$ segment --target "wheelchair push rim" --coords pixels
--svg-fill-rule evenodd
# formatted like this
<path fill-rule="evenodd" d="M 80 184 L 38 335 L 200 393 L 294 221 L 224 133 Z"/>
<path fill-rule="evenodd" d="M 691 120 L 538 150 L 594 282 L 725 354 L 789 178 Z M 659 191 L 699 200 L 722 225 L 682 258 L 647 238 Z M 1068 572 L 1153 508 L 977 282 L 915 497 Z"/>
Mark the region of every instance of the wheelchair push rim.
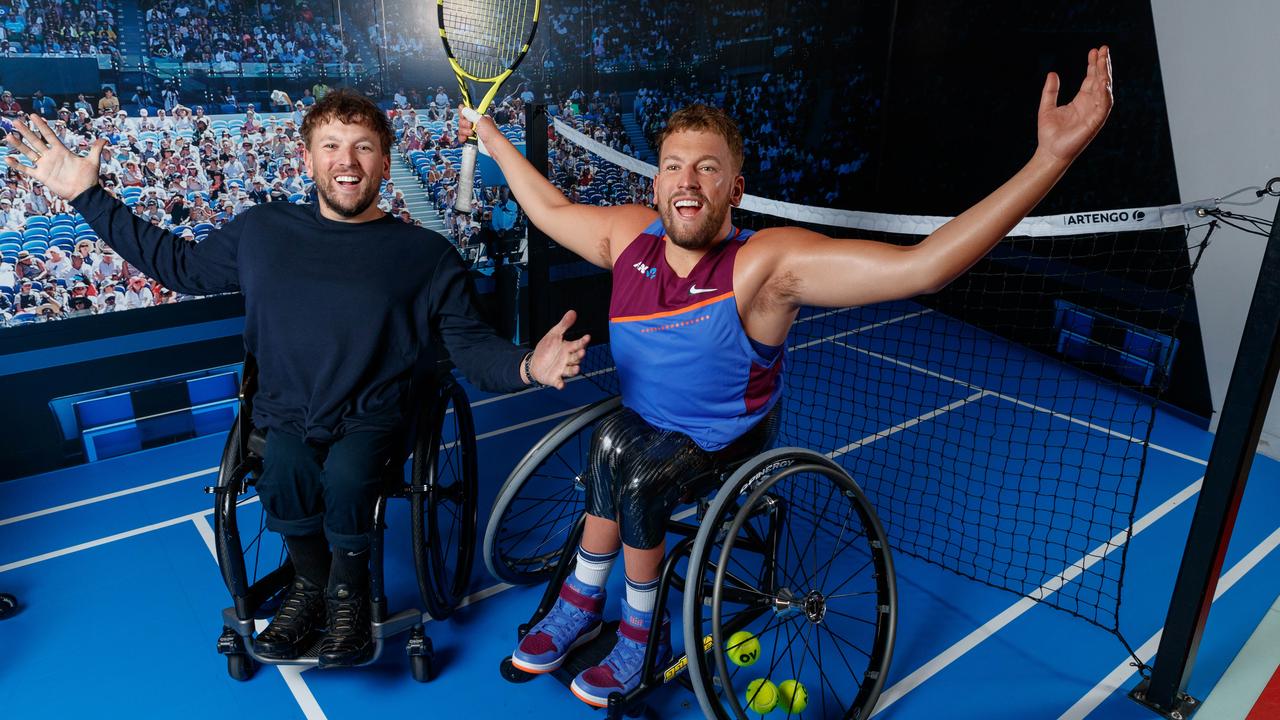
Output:
<path fill-rule="evenodd" d="M 582 478 L 588 467 L 592 435 L 597 422 L 621 408 L 621 398 L 613 397 L 589 405 L 564 421 L 540 440 L 517 465 L 500 490 L 486 528 L 483 556 L 490 573 L 499 580 L 515 584 L 531 584 L 544 581 L 553 573 L 578 520 L 585 511 L 585 489 Z"/>
<path fill-rule="evenodd" d="M 710 638 L 712 651 L 689 653 L 690 678 L 704 714 L 717 718 L 744 718 L 771 710 L 770 689 L 748 693 L 753 680 L 769 680 L 777 700 L 776 709 L 783 717 L 800 715 L 790 704 L 792 697 L 801 697 L 805 718 L 868 718 L 879 696 L 891 660 L 896 624 L 896 586 L 889 548 L 875 512 L 857 485 L 840 466 L 818 453 L 794 448 L 784 448 L 765 453 L 745 464 L 727 480 L 710 505 L 691 552 L 684 610 L 686 648 L 697 648 Z"/>

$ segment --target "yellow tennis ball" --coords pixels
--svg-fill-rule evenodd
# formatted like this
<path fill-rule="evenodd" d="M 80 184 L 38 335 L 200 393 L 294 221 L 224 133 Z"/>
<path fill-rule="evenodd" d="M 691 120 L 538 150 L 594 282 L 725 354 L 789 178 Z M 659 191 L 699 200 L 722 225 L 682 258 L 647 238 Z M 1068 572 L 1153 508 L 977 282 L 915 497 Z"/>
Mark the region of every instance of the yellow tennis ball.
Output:
<path fill-rule="evenodd" d="M 747 631 L 737 631 L 730 637 L 727 650 L 728 658 L 737 666 L 745 667 L 754 664 L 759 658 L 761 650 L 760 644 L 753 634 Z"/>
<path fill-rule="evenodd" d="M 746 694 L 746 700 L 750 709 L 756 713 L 765 714 L 770 712 L 778 705 L 778 689 L 773 683 L 763 678 L 758 678 L 748 683 Z"/>
<path fill-rule="evenodd" d="M 777 688 L 778 700 L 778 706 L 790 714 L 800 714 L 807 706 L 807 690 L 803 684 L 793 679 L 787 679 L 778 684 Z"/>

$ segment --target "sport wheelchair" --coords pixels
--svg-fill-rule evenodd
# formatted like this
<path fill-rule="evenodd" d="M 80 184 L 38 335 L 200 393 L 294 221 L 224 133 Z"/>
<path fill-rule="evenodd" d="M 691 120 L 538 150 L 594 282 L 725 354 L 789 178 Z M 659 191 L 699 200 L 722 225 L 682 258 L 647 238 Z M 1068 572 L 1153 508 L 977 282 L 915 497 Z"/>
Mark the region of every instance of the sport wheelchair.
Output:
<path fill-rule="evenodd" d="M 608 718 L 648 714 L 644 698 L 651 690 L 675 680 L 693 691 L 708 718 L 744 718 L 773 708 L 767 697 L 747 695 L 750 681 L 765 677 L 785 691 L 785 714 L 797 715 L 806 703 L 805 717 L 867 718 L 876 704 L 892 657 L 897 615 L 896 583 L 889 546 L 873 508 L 852 478 L 827 456 L 808 450 L 784 446 L 685 481 L 683 507 L 668 523 L 668 554 L 661 567 L 656 613 L 660 617 L 672 588 L 683 592 L 683 648 L 665 668 L 656 666 L 654 654 L 660 623 L 653 624 L 640 687 L 625 696 L 615 693 L 609 697 Z M 586 407 L 557 426 L 526 454 L 503 485 L 486 529 L 483 550 L 488 570 L 501 580 L 518 584 L 549 583 L 534 617 L 519 627 L 517 640 L 548 613 L 575 561 L 585 513 L 585 474 L 594 426 L 622 405 L 616 396 Z M 580 671 L 601 661 L 616 641 L 613 622 L 595 640 L 577 649 L 553 675 L 566 684 Z M 501 662 L 501 674 L 511 682 L 524 682 L 534 677 L 515 668 L 508 657 Z"/>
<path fill-rule="evenodd" d="M 464 391 L 442 364 L 430 372 L 417 372 L 413 394 L 415 411 L 406 429 L 403 454 L 389 461 L 385 469 L 386 488 L 375 505 L 374 530 L 370 553 L 370 613 L 375 650 L 369 664 L 380 658 L 386 640 L 408 630 L 407 651 L 414 680 L 425 683 L 433 675 L 433 648 L 423 629 L 423 610 L 410 607 L 391 616 L 385 591 L 384 542 L 388 498 L 409 500 L 413 558 L 419 594 L 428 614 L 437 621 L 449 617 L 466 592 L 473 563 L 476 522 L 477 472 L 476 440 L 470 405 Z M 266 659 L 254 652 L 254 636 L 274 613 L 294 573 L 280 537 L 266 531 L 264 514 L 253 487 L 261 469 L 266 443 L 265 432 L 252 426 L 252 405 L 257 386 L 256 363 L 251 355 L 245 360 L 238 415 L 225 444 L 216 486 L 205 489 L 215 496 L 214 533 L 218 565 L 234 604 L 222 611 L 223 629 L 216 649 L 227 658 L 229 675 L 238 680 L 250 680 L 259 664 L 318 665 L 318 643 L 295 660 Z"/>
<path fill-rule="evenodd" d="M 17 599 L 14 595 L 6 593 L 0 593 L 0 619 L 4 619 L 16 613 L 18 608 L 18 603 Z"/>

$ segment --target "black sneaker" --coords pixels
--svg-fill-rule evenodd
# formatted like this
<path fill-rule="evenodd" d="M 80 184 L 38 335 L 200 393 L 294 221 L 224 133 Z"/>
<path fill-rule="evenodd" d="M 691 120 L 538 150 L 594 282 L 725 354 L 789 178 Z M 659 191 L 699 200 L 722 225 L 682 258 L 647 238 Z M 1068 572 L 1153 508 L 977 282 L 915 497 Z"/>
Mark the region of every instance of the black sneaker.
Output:
<path fill-rule="evenodd" d="M 319 668 L 348 667 L 363 664 L 372 658 L 374 645 L 367 598 L 345 584 L 338 584 L 334 590 L 326 594 L 325 600 L 327 605 L 329 626 L 319 648 Z"/>
<path fill-rule="evenodd" d="M 254 641 L 254 648 L 257 654 L 263 658 L 279 660 L 295 660 L 314 640 L 314 634 L 324 627 L 325 616 L 324 591 L 321 587 L 300 576 L 296 576 L 276 615 L 266 629 L 259 633 Z"/>

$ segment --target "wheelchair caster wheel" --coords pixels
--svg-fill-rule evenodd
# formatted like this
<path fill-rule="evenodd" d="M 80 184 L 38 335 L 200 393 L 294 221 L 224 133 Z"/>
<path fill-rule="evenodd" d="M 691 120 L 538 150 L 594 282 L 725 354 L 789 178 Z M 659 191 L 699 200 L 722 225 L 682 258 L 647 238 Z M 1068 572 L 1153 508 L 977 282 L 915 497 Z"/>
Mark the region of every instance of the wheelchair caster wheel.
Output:
<path fill-rule="evenodd" d="M 234 679 L 242 682 L 251 679 L 256 672 L 257 668 L 257 662 L 250 656 L 246 653 L 236 653 L 227 655 L 228 674 Z"/>
<path fill-rule="evenodd" d="M 409 639 L 406 646 L 406 651 L 409 657 L 410 667 L 414 680 L 420 683 L 425 683 L 432 679 L 434 671 L 434 649 L 430 638 L 426 636 L 424 630 L 420 625 L 411 630 Z"/>
<path fill-rule="evenodd" d="M 7 593 L 0 593 L 0 620 L 16 613 L 18 606 L 18 602 L 15 596 Z"/>
<path fill-rule="evenodd" d="M 537 676 L 533 674 L 525 672 L 515 667 L 512 662 L 510 656 L 502 660 L 500 667 L 500 671 L 503 678 L 509 682 L 516 683 L 525 683 Z"/>
<path fill-rule="evenodd" d="M 412 655 L 409 659 L 412 676 L 415 681 L 421 683 L 426 683 L 432 679 L 434 669 L 432 656 L 428 655 Z"/>

